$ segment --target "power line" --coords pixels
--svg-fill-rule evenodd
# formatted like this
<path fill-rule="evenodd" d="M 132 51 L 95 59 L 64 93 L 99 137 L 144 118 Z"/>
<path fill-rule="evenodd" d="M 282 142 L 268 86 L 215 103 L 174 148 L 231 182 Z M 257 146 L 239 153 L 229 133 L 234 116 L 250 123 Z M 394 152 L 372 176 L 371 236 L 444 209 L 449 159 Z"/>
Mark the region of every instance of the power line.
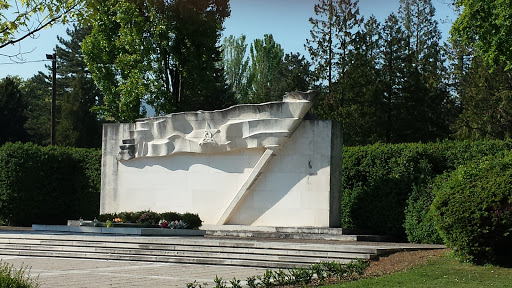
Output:
<path fill-rule="evenodd" d="M 32 61 L 15 62 L 8 62 L 0 63 L 0 65 L 5 65 L 22 64 L 34 63 L 43 62 L 48 62 L 48 60 L 34 60 Z"/>

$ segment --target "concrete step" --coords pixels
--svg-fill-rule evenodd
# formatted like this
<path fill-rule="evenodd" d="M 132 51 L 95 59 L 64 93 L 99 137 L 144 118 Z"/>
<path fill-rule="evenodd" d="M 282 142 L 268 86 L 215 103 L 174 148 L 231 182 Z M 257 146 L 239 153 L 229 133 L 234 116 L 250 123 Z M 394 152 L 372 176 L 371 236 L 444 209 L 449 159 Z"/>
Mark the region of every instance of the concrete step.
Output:
<path fill-rule="evenodd" d="M 277 239 L 285 239 L 308 240 L 318 240 L 341 241 L 347 242 L 348 241 L 370 241 L 372 242 L 387 241 L 390 239 L 386 236 L 374 235 L 348 235 L 326 234 L 311 234 L 295 233 L 273 232 L 262 232 L 240 231 L 216 231 L 212 230 L 210 231 L 206 231 L 206 236 L 225 237 L 252 238 Z"/>
<path fill-rule="evenodd" d="M 159 254 L 164 253 L 177 255 L 198 256 L 206 255 L 207 258 L 209 254 L 217 256 L 223 254 L 234 257 L 241 255 L 248 257 L 251 255 L 258 255 L 265 254 L 265 257 L 276 256 L 304 257 L 330 259 L 370 259 L 371 256 L 378 253 L 374 250 L 369 250 L 365 253 L 361 252 L 341 251 L 303 251 L 279 249 L 261 249 L 237 247 L 220 247 L 180 245 L 162 245 L 119 243 L 84 243 L 60 241 L 49 241 L 27 240 L 19 239 L 15 241 L 5 241 L 5 239 L 0 239 L 0 248 L 15 248 L 26 249 L 46 247 L 50 250 L 55 250 L 52 248 L 58 248 L 58 250 L 87 251 L 96 252 L 101 251 L 109 253 L 134 254 Z"/>
<path fill-rule="evenodd" d="M 116 260 L 183 263 L 194 263 L 279 268 L 301 267 L 324 261 L 334 261 L 342 263 L 347 263 L 356 259 L 370 259 L 382 253 L 388 252 L 396 248 L 379 248 L 356 245 L 260 241 L 235 239 L 225 239 L 186 237 L 152 237 L 130 236 L 54 234 L 34 233 L 0 233 L 0 255 L 14 255 Z"/>
<path fill-rule="evenodd" d="M 114 260 L 121 261 L 157 262 L 172 263 L 195 264 L 224 265 L 269 268 L 276 268 L 283 269 L 295 267 L 307 267 L 310 265 L 305 263 L 258 261 L 252 260 L 230 259 L 187 258 L 179 257 L 154 256 L 136 255 L 112 254 L 64 252 L 38 251 L 14 250 L 5 250 L 0 251 L 0 255 L 20 256 L 41 257 L 71 258 L 78 259 Z"/>
<path fill-rule="evenodd" d="M 87 242 L 98 243 L 123 243 L 137 243 L 141 245 L 169 245 L 192 246 L 222 247 L 243 248 L 276 249 L 282 249 L 304 251 L 345 251 L 357 253 L 378 253 L 376 246 L 339 244 L 330 242 L 328 244 L 296 242 L 275 242 L 271 240 L 265 241 L 255 241 L 251 239 L 235 239 L 184 237 L 152 237 L 122 236 L 75 234 L 69 234 L 63 233 L 59 234 L 29 233 L 0 233 L 0 239 L 19 239 L 30 240 L 53 241 L 66 241 L 66 243 L 78 242 L 71 245 L 86 245 Z"/>
<path fill-rule="evenodd" d="M 371 235 L 356 233 L 360 231 L 345 230 L 341 228 L 298 227 L 271 227 L 255 226 L 233 225 L 204 225 L 200 228 L 206 232 L 206 236 L 225 237 L 251 238 L 280 239 L 322 240 L 339 241 L 371 241 L 375 242 L 380 241 L 390 241 L 389 237 L 378 235 Z"/>
<path fill-rule="evenodd" d="M 284 239 L 311 240 L 348 241 L 371 241 L 375 242 L 382 241 L 389 241 L 389 237 L 378 235 L 371 235 L 360 233 L 361 231 L 348 230 L 339 228 L 311 227 L 281 227 L 259 226 L 235 225 L 203 225 L 200 230 L 178 230 L 154 228 L 115 228 L 80 226 L 78 220 L 68 220 L 68 225 L 32 225 L 34 231 L 72 232 L 77 233 L 108 234 L 132 235 L 141 236 L 204 236 L 242 238 Z"/>
<path fill-rule="evenodd" d="M 159 251 L 159 254 L 152 251 L 135 249 L 94 248 L 94 249 L 83 247 L 66 247 L 44 246 L 37 246 L 10 244 L 0 244 L 0 249 L 19 251 L 23 251 L 27 253 L 38 252 L 45 252 L 58 254 L 63 253 L 67 255 L 72 254 L 77 254 L 79 258 L 83 254 L 95 255 L 100 258 L 103 255 L 116 255 L 133 257 L 133 260 L 139 260 L 143 261 L 146 257 L 157 257 L 161 259 L 173 259 L 173 262 L 183 262 L 184 259 L 195 259 L 194 263 L 208 260 L 217 261 L 221 264 L 227 259 L 232 260 L 264 262 L 287 263 L 295 263 L 310 264 L 322 262 L 329 262 L 333 261 L 342 263 L 346 263 L 356 259 L 339 258 L 331 257 L 326 258 L 322 257 L 311 257 L 299 255 L 297 256 L 289 256 L 254 254 L 220 253 L 214 253 L 194 251 L 195 252 L 177 251 Z M 159 261 L 162 262 L 169 262 L 167 261 Z"/>
<path fill-rule="evenodd" d="M 344 234 L 344 230 L 341 228 L 312 227 L 283 227 L 261 226 L 235 225 L 203 225 L 200 230 L 211 231 L 239 231 L 262 232 L 267 232 L 290 233 L 318 234 L 323 234 L 340 235 Z"/>

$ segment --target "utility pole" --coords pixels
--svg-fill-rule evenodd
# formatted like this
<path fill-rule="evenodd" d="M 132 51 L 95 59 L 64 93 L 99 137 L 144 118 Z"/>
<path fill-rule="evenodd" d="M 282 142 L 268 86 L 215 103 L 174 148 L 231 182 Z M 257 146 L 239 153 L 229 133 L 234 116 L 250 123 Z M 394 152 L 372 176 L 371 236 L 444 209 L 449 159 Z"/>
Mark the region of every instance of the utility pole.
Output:
<path fill-rule="evenodd" d="M 51 114 L 51 139 L 50 145 L 55 145 L 55 135 L 56 121 L 55 117 L 56 111 L 56 59 L 56 53 L 52 53 L 54 54 L 46 54 L 46 59 L 51 60 L 52 60 L 52 93 Z"/>

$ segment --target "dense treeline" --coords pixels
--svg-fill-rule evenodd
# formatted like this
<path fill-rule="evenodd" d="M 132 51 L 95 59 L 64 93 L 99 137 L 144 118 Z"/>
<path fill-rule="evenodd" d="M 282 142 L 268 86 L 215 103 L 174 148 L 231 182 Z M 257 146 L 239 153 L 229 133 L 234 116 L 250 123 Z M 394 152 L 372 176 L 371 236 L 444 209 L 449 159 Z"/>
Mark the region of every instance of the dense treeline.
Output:
<path fill-rule="evenodd" d="M 91 109 L 103 104 L 103 95 L 97 87 L 88 70 L 83 58 L 81 46 L 85 36 L 90 32 L 91 28 L 80 28 L 76 27 L 66 30 L 70 40 L 58 37 L 59 43 L 55 50 L 57 57 L 56 126 L 56 145 L 86 148 L 96 148 L 101 147 L 101 124 L 106 120 Z M 29 79 L 23 80 L 18 77 L 7 77 L 0 81 L 0 93 L 1 111 L 3 123 L 7 123 L 13 128 L 1 130 L 0 135 L 0 143 L 21 141 L 26 142 L 31 142 L 41 145 L 48 145 L 50 141 L 51 105 L 52 86 L 51 69 L 46 73 L 40 72 Z"/>
<path fill-rule="evenodd" d="M 495 36 L 489 28 L 493 22 L 498 26 L 511 9 L 493 1 L 466 0 L 456 1 L 462 12 L 455 23 L 449 43 L 442 43 L 434 8 L 430 0 L 401 0 L 399 9 L 380 22 L 374 16 L 364 17 L 359 14 L 358 1 L 320 0 L 312 7 L 311 34 L 305 45 L 309 55 L 286 52 L 270 33 L 248 44 L 244 35 L 221 38 L 224 20 L 230 15 L 229 1 L 190 1 L 182 0 L 162 3 L 149 1 L 87 1 L 87 27 L 76 26 L 68 31 L 68 39 L 60 38 L 55 51 L 58 59 L 57 128 L 57 144 L 78 147 L 99 147 L 101 123 L 107 121 L 130 121 L 154 111 L 157 115 L 188 110 L 209 110 L 222 108 L 238 103 L 256 103 L 279 100 L 286 91 L 315 89 L 323 92 L 312 111 L 317 117 L 343 121 L 344 144 L 350 146 L 377 143 L 429 142 L 441 139 L 508 139 L 512 132 L 512 77 L 504 43 L 512 42 L 507 31 L 497 30 Z M 51 79 L 46 71 L 24 81 L 13 76 L 0 82 L 0 96 L 3 119 L 16 119 L 9 129 L 2 130 L 1 141 L 30 141 L 44 145 L 49 143 Z M 476 5 L 484 5 L 484 10 L 495 5 L 501 18 L 492 13 L 488 15 L 489 25 L 474 24 Z M 492 37 L 501 37 L 494 48 L 490 43 Z"/>
<path fill-rule="evenodd" d="M 256 39 L 249 47 L 243 34 L 239 37 L 229 36 L 223 42 L 224 62 L 227 80 L 239 102 L 248 103 L 277 100 L 287 90 L 313 88 L 323 92 L 313 111 L 318 117 L 342 121 L 344 125 L 344 144 L 350 146 L 377 143 L 429 142 L 441 139 L 509 139 L 512 130 L 511 73 L 505 70 L 507 62 L 493 66 L 487 64 L 478 50 L 455 33 L 449 43 L 441 43 L 441 36 L 435 16 L 435 10 L 430 0 L 401 1 L 399 10 L 391 14 L 381 23 L 373 16 L 366 18 L 359 14 L 358 1 L 321 0 L 314 7 L 315 16 L 310 19 L 312 25 L 311 36 L 306 45 L 311 61 L 298 54 L 286 54 L 279 44 L 274 41 L 272 35 L 265 35 L 263 39 Z"/>

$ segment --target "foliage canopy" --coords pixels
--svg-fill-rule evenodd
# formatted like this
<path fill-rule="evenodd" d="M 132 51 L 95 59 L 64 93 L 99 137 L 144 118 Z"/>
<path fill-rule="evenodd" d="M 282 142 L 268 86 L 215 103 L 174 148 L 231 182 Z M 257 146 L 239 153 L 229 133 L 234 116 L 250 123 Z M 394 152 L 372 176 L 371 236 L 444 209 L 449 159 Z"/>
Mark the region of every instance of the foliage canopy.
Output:
<path fill-rule="evenodd" d="M 494 67 L 501 65 L 502 63 L 506 63 L 506 70 L 512 69 L 512 29 L 509 28 L 512 26 L 512 1 L 508 0 L 455 0 L 457 7 L 463 9 L 460 15 L 453 25 L 451 32 L 453 36 L 463 39 L 464 43 L 471 46 L 475 45 L 478 50 L 484 55 L 484 59 Z"/>
<path fill-rule="evenodd" d="M 84 10 L 81 8 L 85 1 L 83 0 L 15 0 L 11 1 L 5 0 L 0 0 L 0 49 L 10 45 L 15 44 L 31 36 L 45 28 L 58 23 L 66 23 L 73 19 L 84 17 Z"/>
<path fill-rule="evenodd" d="M 143 104 L 147 103 L 154 108 L 157 115 L 185 110 L 218 109 L 234 104 L 233 97 L 227 86 L 221 62 L 221 52 L 218 45 L 224 21 L 230 14 L 228 0 L 172 1 L 135 1 L 125 0 L 119 1 L 109 0 L 92 2 L 91 7 L 92 32 L 83 42 L 83 50 L 87 64 L 98 86 L 104 95 L 104 104 L 97 110 L 115 121 L 132 121 L 145 114 Z"/>

